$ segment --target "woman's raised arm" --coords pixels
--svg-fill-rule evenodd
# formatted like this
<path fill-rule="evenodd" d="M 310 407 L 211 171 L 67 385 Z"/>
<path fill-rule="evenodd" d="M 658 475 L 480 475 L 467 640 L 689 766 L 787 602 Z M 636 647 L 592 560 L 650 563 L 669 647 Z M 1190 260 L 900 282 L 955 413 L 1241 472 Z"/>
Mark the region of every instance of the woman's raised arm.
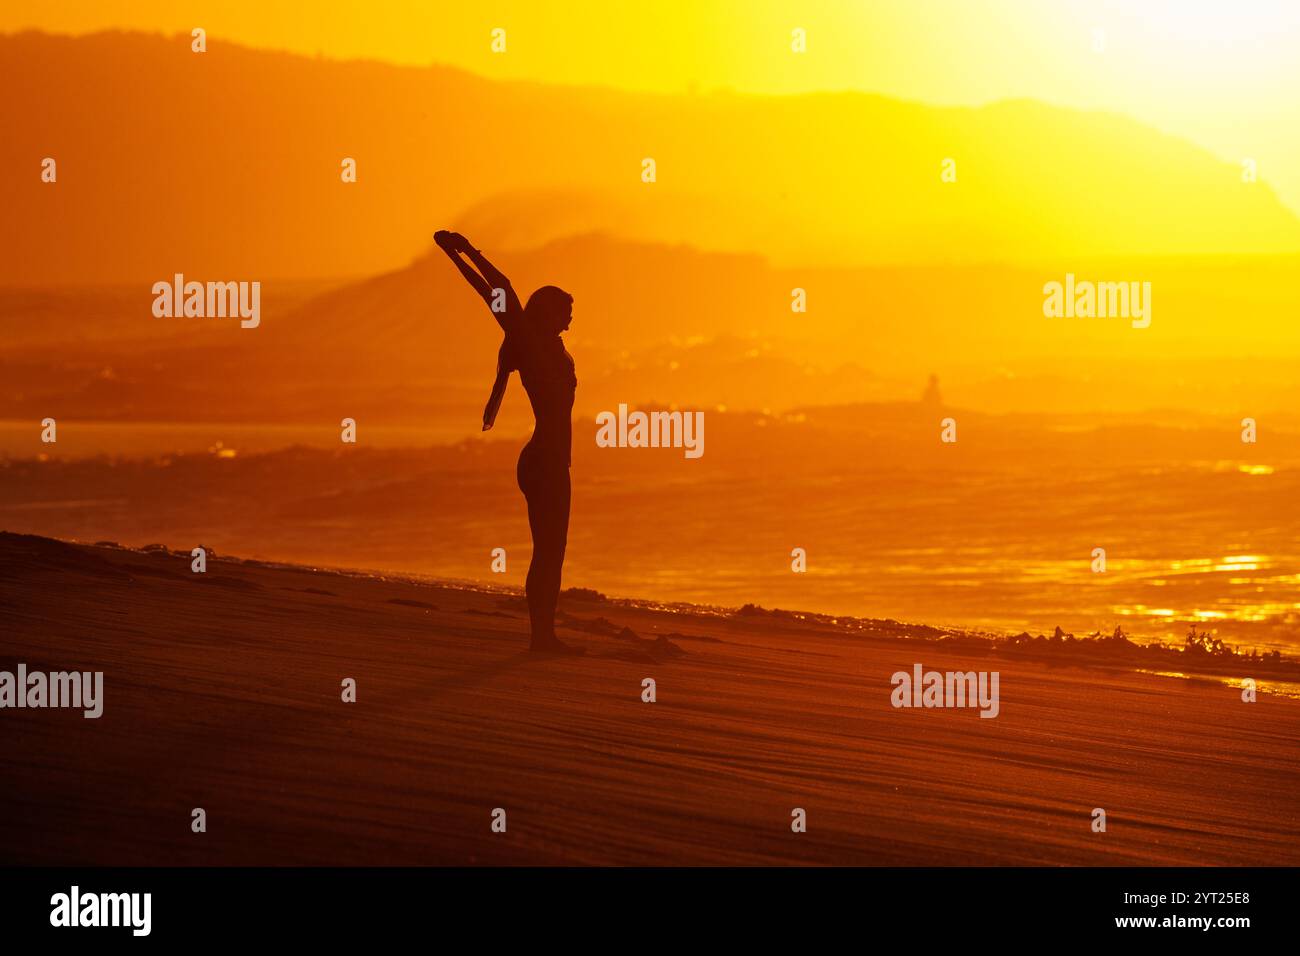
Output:
<path fill-rule="evenodd" d="M 484 300 L 503 329 L 509 331 L 508 322 L 522 315 L 522 306 L 507 277 L 494 266 L 459 233 L 440 230 L 434 236 L 436 243 L 450 258 L 470 285 Z"/>

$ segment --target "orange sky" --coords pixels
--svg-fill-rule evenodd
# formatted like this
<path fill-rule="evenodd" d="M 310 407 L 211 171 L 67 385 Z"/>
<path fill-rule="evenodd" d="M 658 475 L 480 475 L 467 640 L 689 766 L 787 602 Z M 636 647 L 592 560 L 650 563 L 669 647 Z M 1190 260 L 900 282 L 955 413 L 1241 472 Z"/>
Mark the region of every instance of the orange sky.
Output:
<path fill-rule="evenodd" d="M 343 58 L 366 57 L 407 64 L 447 63 L 490 76 L 668 91 L 724 88 L 767 93 L 858 89 L 946 104 L 978 104 L 1009 97 L 1033 97 L 1050 103 L 1123 112 L 1168 132 L 1190 138 L 1228 161 L 1255 158 L 1261 179 L 1274 185 L 1292 209 L 1300 209 L 1300 52 L 1300 5 L 1282 0 L 1164 0 L 1039 3 L 1032 0 L 898 0 L 747 3 L 740 0 L 666 0 L 630 9 L 619 4 L 497 0 L 476 5 L 406 0 L 325 0 L 305 15 L 300 4 L 246 0 L 211 2 L 74 0 L 56 5 L 10 6 L 0 11 L 0 28 L 84 32 L 114 27 L 186 33 L 195 25 L 245 44 Z M 791 30 L 807 31 L 807 53 L 791 54 Z M 506 29 L 506 53 L 490 51 L 491 30 Z"/>

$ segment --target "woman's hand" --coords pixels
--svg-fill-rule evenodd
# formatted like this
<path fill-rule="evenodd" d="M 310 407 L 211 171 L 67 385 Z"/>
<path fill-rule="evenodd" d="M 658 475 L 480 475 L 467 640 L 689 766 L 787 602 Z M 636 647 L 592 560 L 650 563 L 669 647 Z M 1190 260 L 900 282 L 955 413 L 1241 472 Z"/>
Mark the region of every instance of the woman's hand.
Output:
<path fill-rule="evenodd" d="M 464 236 L 458 233 L 445 230 L 438 230 L 434 236 L 435 243 L 446 252 L 450 254 L 468 250 L 470 246 Z"/>
<path fill-rule="evenodd" d="M 498 269 L 478 250 L 472 247 L 464 236 L 459 233 L 439 229 L 434 235 L 435 242 L 443 250 L 465 279 L 484 301 L 492 312 L 494 318 L 503 329 L 509 331 L 507 324 L 522 315 L 523 308 L 507 277 Z M 504 290 L 506 309 L 504 313 L 499 311 L 498 296 Z"/>

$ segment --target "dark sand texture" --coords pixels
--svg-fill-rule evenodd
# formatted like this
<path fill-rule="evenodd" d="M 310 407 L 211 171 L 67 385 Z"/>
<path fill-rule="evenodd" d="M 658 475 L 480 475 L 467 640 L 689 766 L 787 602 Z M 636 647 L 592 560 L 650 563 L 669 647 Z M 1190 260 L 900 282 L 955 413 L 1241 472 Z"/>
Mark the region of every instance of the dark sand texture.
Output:
<path fill-rule="evenodd" d="M 512 594 L 215 559 L 204 576 L 190 573 L 188 555 L 81 546 L 0 533 L 0 669 L 104 670 L 106 711 L 98 721 L 67 710 L 0 710 L 0 862 L 59 864 L 1116 864 L 1299 864 L 1300 860 L 1300 701 L 1265 694 L 1253 705 L 1222 683 L 957 655 L 930 641 L 853 635 L 777 617 L 679 613 L 569 599 L 563 637 L 589 649 L 582 659 L 536 659 L 525 653 L 525 615 Z M 889 675 L 918 661 L 928 668 L 1001 671 L 1001 715 L 989 721 L 973 710 L 894 710 L 889 703 Z M 1092 808 L 1107 809 L 1108 833 L 1090 832 Z M 790 832 L 794 807 L 807 809 L 808 832 Z M 358 702 L 342 703 L 340 681 L 356 678 Z M 190 832 L 194 807 L 207 810 L 208 832 Z M 491 812 L 507 810 L 507 833 L 490 832 Z M 657 703 L 640 700 L 645 677 L 657 680 Z"/>

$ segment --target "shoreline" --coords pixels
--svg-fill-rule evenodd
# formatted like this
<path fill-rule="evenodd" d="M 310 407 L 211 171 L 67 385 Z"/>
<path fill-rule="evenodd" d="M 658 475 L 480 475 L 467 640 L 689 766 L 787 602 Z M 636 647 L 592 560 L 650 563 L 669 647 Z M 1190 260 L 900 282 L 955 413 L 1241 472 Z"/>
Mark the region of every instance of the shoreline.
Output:
<path fill-rule="evenodd" d="M 753 616 L 780 619 L 850 637 L 887 635 L 893 639 L 961 644 L 974 653 L 986 647 L 989 652 L 1046 661 L 1051 664 L 1136 672 L 1174 679 L 1205 680 L 1232 687 L 1231 680 L 1261 675 L 1273 683 L 1259 685 L 1259 691 L 1300 699 L 1300 659 L 1281 655 L 1274 662 L 1266 654 L 1253 658 L 1228 646 L 1232 654 L 1192 656 L 1176 645 L 1158 640 L 1132 643 L 1119 654 L 1089 656 L 1089 651 L 1099 650 L 1110 638 L 1097 632 L 1080 638 L 1057 627 L 1056 645 L 1047 635 L 1009 634 L 979 628 L 783 608 L 767 608 L 751 603 L 733 606 L 684 601 L 659 601 L 649 598 L 607 595 L 592 588 L 573 586 L 561 590 L 557 625 L 566 614 L 564 605 L 574 602 L 716 620 Z M 207 560 L 221 566 L 242 566 L 311 573 L 519 598 L 519 608 L 524 608 L 522 586 L 375 568 L 322 565 L 217 554 L 208 548 Z M 137 554 L 165 554 L 188 563 L 190 554 L 158 543 L 134 548 L 111 541 L 92 542 L 0 531 L 0 541 L 6 536 L 28 537 L 86 548 L 103 548 Z"/>

